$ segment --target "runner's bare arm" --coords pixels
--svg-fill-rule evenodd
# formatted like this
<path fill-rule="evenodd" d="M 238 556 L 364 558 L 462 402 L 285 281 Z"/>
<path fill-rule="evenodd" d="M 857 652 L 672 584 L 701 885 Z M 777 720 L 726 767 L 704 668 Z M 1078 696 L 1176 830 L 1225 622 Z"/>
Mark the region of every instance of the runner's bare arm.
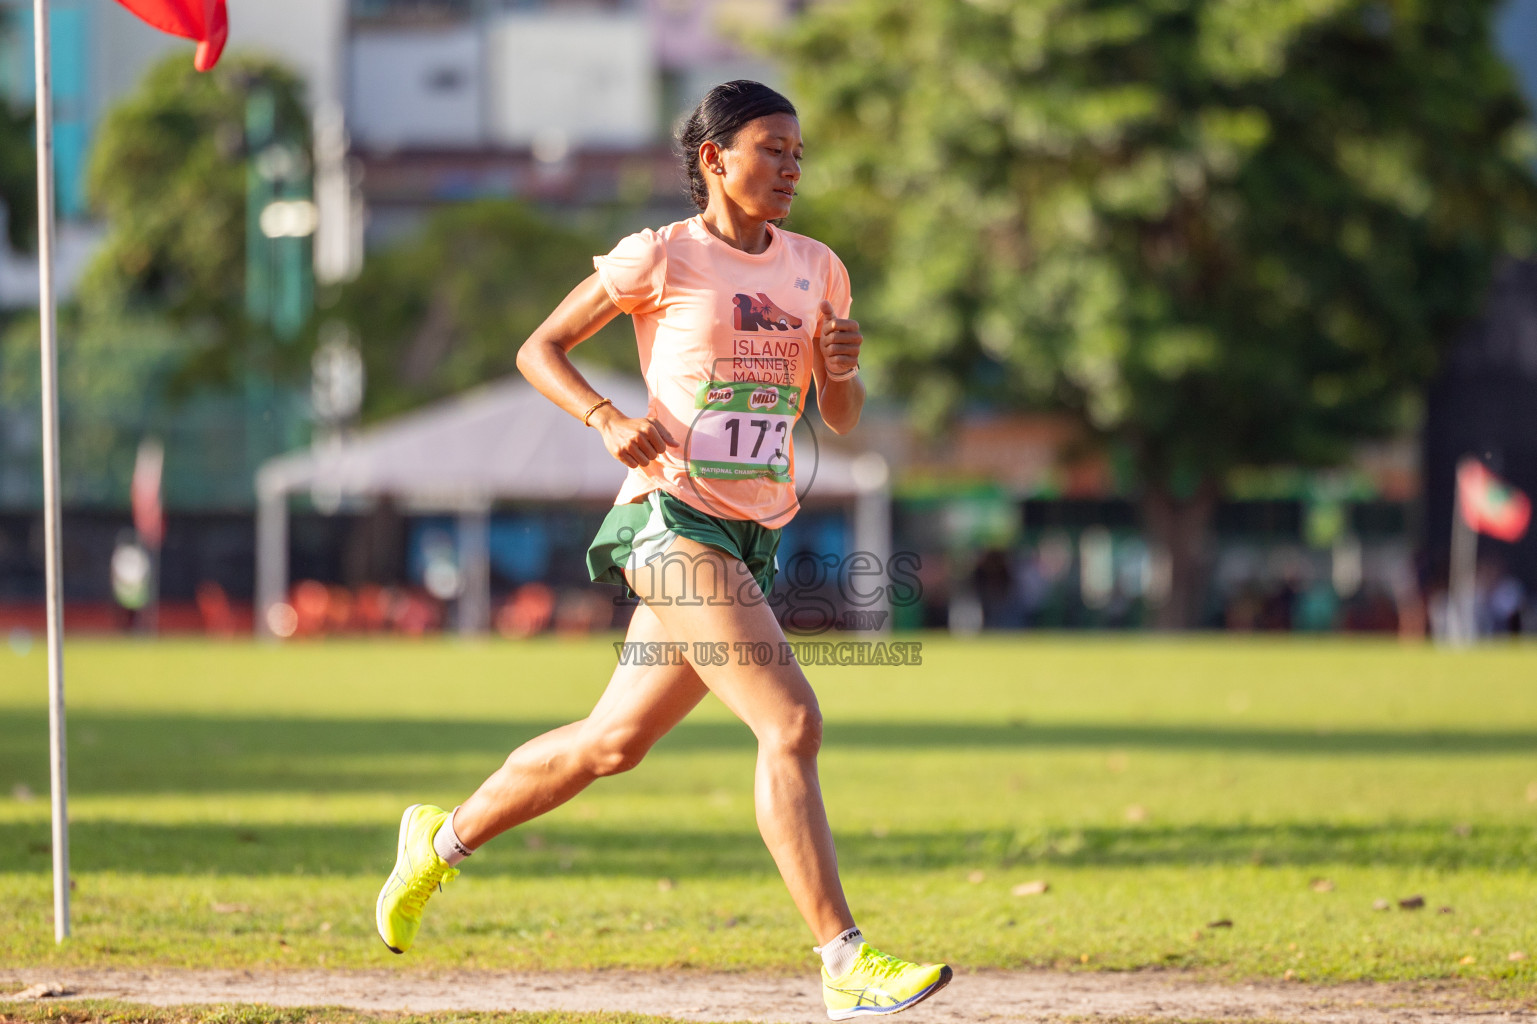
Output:
<path fill-rule="evenodd" d="M 828 374 L 842 375 L 858 365 L 862 337 L 857 320 L 836 318 L 831 303 L 824 299 L 819 309 L 819 321 L 816 354 L 813 360 L 813 373 L 816 379 L 818 404 L 824 422 L 836 434 L 846 434 L 858 424 L 865 398 L 865 389 L 859 375 L 843 381 L 828 380 Z"/>
<path fill-rule="evenodd" d="M 593 390 L 572 364 L 567 354 L 622 312 L 613 302 L 595 273 L 574 288 L 519 349 L 516 366 L 541 394 L 579 420 L 606 397 Z M 592 412 L 587 422 L 598 430 L 609 453 L 628 467 L 645 466 L 676 441 L 654 419 L 629 417 L 610 403 Z"/>

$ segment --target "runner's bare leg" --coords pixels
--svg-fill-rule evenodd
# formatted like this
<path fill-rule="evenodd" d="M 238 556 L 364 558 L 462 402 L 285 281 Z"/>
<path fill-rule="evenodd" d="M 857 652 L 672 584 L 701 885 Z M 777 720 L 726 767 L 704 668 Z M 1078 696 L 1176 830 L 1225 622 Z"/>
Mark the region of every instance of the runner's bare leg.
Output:
<path fill-rule="evenodd" d="M 688 538 L 679 536 L 662 560 L 682 562 L 688 573 L 642 568 L 626 574 L 632 588 L 659 621 L 670 640 L 688 642 L 685 653 L 702 683 L 752 730 L 759 743 L 755 782 L 755 800 L 759 830 L 797 906 L 819 944 L 827 942 L 854 925 L 839 879 L 835 848 L 820 789 L 816 762 L 823 724 L 815 694 L 797 663 L 779 664 L 784 636 L 775 616 L 742 561 Z M 695 642 L 727 643 L 728 665 L 708 665 L 695 661 Z M 766 666 L 739 659 L 737 643 L 767 643 L 775 655 Z M 706 592 L 701 595 L 666 593 L 669 584 L 677 589 L 684 578 Z"/>
<path fill-rule="evenodd" d="M 473 850 L 500 833 L 540 815 L 571 799 L 596 779 L 628 770 L 638 764 L 652 745 L 695 708 L 708 691 L 691 665 L 640 666 L 620 663 L 590 716 L 535 737 L 517 748 L 454 814 L 454 829 L 459 838 Z M 625 640 L 636 642 L 660 642 L 669 639 L 656 615 L 642 604 L 636 610 Z"/>

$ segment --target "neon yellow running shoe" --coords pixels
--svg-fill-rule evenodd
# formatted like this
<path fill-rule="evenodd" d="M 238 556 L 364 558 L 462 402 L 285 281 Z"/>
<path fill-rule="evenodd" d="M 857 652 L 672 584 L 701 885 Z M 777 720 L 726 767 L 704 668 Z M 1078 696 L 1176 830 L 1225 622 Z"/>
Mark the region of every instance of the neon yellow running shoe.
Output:
<path fill-rule="evenodd" d="M 395 867 L 380 892 L 376 905 L 376 924 L 379 935 L 389 949 L 398 954 L 404 953 L 411 945 L 420 927 L 425 903 L 444 883 L 458 876 L 459 871 L 437 855 L 433 845 L 434 833 L 448 817 L 448 812 L 437 806 L 418 804 L 406 808 L 401 821 Z"/>
<path fill-rule="evenodd" d="M 915 1005 L 943 988 L 954 977 L 951 968 L 944 964 L 924 965 L 907 962 L 877 951 L 867 943 L 862 943 L 855 962 L 848 972 L 836 979 L 831 978 L 823 967 L 824 998 L 829 1019 L 839 1021 L 863 1015 L 896 1013 Z"/>

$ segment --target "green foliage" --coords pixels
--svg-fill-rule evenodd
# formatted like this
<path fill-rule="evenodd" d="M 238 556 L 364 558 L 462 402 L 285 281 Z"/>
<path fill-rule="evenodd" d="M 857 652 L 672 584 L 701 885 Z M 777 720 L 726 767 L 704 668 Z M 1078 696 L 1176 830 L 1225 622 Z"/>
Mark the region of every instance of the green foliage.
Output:
<path fill-rule="evenodd" d="M 60 318 L 60 388 L 64 501 L 77 504 L 119 506 L 126 502 L 135 449 L 146 433 L 167 441 L 167 499 L 179 505 L 229 507 L 250 499 L 249 463 L 268 453 L 247 443 L 246 407 L 230 388 L 253 370 L 279 380 L 297 378 L 306 360 L 290 345 L 258 364 L 249 354 L 258 340 L 244 315 L 247 156 L 243 151 L 247 93 L 259 81 L 273 92 L 278 123 L 288 137 L 307 141 L 307 120 L 297 79 L 278 65 L 263 59 L 228 55 L 209 75 L 196 72 L 181 54 L 152 67 L 137 90 L 103 117 L 88 174 L 89 195 L 108 228 L 104 242 Z M 17 317 L 0 338 L 0 412 L 9 443 L 0 448 L 0 502 L 28 507 L 40 500 L 39 404 L 38 321 L 31 314 Z M 25 121 L 0 115 L 0 197 L 11 203 L 11 182 L 33 181 L 24 164 L 32 149 L 17 136 Z M 257 437 L 269 446 L 292 442 L 268 428 Z M 12 235 L 31 228 L 12 217 Z"/>
<path fill-rule="evenodd" d="M 182 347 L 179 337 L 159 318 L 133 314 L 117 319 L 81 317 L 77 311 L 65 311 L 60 318 L 59 390 L 60 394 L 62 498 L 66 503 L 85 506 L 126 505 L 137 444 L 149 432 L 163 432 L 167 425 L 164 403 L 158 400 L 179 361 Z M 12 442 L 0 448 L 0 503 L 16 507 L 37 507 L 41 501 L 40 395 L 39 324 L 35 312 L 16 318 L 0 336 L 0 408 L 12 422 L 0 421 Z"/>
<path fill-rule="evenodd" d="M 158 437 L 166 446 L 164 497 L 170 508 L 237 508 L 251 500 L 252 434 L 261 443 L 273 444 L 271 424 L 263 424 L 251 433 L 250 412 L 243 395 L 204 389 L 194 394 L 176 395 L 187 364 L 187 335 L 156 314 L 128 310 L 113 318 L 70 307 L 61 311 L 59 369 L 62 496 L 67 505 L 101 508 L 126 508 L 137 447 L 146 436 Z M 39 325 L 34 311 L 15 318 L 0 335 L 0 508 L 38 508 L 42 502 Z M 298 438 L 277 437 L 279 445 L 298 444 Z"/>
<path fill-rule="evenodd" d="M 79 286 L 80 304 L 109 316 L 127 307 L 165 315 L 177 326 L 197 329 L 202 351 L 196 353 L 201 377 L 227 380 L 236 376 L 248 334 L 244 313 L 247 163 L 244 140 L 247 96 L 258 81 L 274 94 L 277 124 L 285 137 L 298 139 L 307 151 L 308 123 L 299 82 L 285 67 L 263 58 L 228 54 L 212 72 L 198 73 L 180 53 L 151 68 L 136 91 L 107 113 L 101 122 L 88 173 L 88 189 L 95 211 L 108 222 L 108 238 Z"/>
<path fill-rule="evenodd" d="M 368 378 L 366 415 L 380 417 L 514 372 L 517 348 L 576 284 L 592 272 L 592 256 L 609 248 L 596 237 L 555 224 L 515 201 L 487 200 L 446 208 L 434 214 L 420 232 L 371 254 L 360 277 L 346 287 L 327 314 L 351 325 L 361 341 Z M 616 323 L 582 346 L 580 358 L 631 368 L 636 364 L 630 332 Z"/>
<path fill-rule="evenodd" d="M 872 341 L 865 351 L 922 418 L 935 423 L 968 398 L 1073 410 L 1098 432 L 1128 441 L 1146 485 L 1185 493 L 1242 465 L 1336 463 L 1354 441 L 1404 427 L 1407 398 L 1426 380 L 1461 321 L 1475 310 L 1497 259 L 1531 250 L 1537 213 L 1527 112 L 1488 38 L 1494 0 L 1438 5 L 1399 0 L 981 0 L 906 4 L 856 0 L 813 7 L 790 37 L 808 143 L 807 196 L 815 231 L 847 257 L 861 287 L 856 307 Z"/>
<path fill-rule="evenodd" d="M 0 103 L 0 203 L 4 203 L 6 214 L 6 240 L 13 249 L 24 252 L 35 250 L 37 231 L 36 155 L 34 118 L 30 110 L 21 111 Z"/>

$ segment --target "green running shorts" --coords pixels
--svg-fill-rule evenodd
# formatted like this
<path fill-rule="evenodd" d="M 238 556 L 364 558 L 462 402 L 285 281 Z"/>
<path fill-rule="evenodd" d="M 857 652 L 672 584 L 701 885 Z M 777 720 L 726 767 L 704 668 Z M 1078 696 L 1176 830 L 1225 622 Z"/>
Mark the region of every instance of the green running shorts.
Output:
<path fill-rule="evenodd" d="M 635 598 L 622 573 L 626 569 L 634 570 L 667 551 L 677 536 L 683 536 L 721 551 L 743 562 L 766 596 L 771 590 L 778 567 L 776 555 L 781 532 L 750 520 L 723 519 L 700 511 L 660 489 L 650 492 L 642 501 L 614 506 L 606 516 L 586 555 L 591 580 L 625 587 L 627 597 Z"/>

